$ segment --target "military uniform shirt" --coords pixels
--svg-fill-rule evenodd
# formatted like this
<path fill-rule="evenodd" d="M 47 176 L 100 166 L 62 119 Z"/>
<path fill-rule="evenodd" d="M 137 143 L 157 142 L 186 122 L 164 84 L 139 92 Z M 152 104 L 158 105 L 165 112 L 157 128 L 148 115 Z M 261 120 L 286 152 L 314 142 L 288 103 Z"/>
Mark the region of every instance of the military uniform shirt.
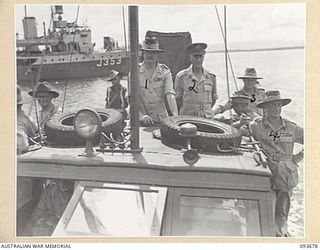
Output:
<path fill-rule="evenodd" d="M 180 115 L 191 115 L 209 118 L 213 117 L 211 108 L 216 99 L 218 99 L 216 81 L 216 76 L 212 73 L 204 69 L 203 68 L 203 73 L 200 79 L 195 76 L 192 70 L 192 64 L 190 67 L 179 72 L 176 77 L 175 82 L 175 90 L 177 98 L 182 98 L 182 106 L 180 110 Z"/>
<path fill-rule="evenodd" d="M 282 126 L 278 129 L 273 129 L 266 118 L 257 118 L 249 124 L 251 130 L 255 139 L 259 141 L 261 145 L 268 157 L 268 166 L 272 173 L 271 180 L 271 185 L 272 189 L 287 192 L 290 196 L 294 187 L 298 184 L 298 177 L 297 164 L 293 160 L 293 153 L 294 143 L 297 142 L 303 144 L 304 139 L 303 132 L 303 128 L 288 120 L 282 118 Z"/>
<path fill-rule="evenodd" d="M 250 123 L 250 127 L 253 134 L 254 138 L 260 142 L 263 149 L 269 154 L 279 154 L 285 156 L 292 156 L 293 152 L 294 143 L 297 142 L 303 144 L 304 137 L 303 136 L 303 128 L 292 122 L 286 119 L 282 118 L 282 126 L 278 130 L 274 130 L 271 126 L 267 119 L 265 118 L 257 118 Z"/>
<path fill-rule="evenodd" d="M 253 93 L 251 94 L 247 93 L 243 88 L 236 92 L 234 93 L 238 95 L 243 95 L 248 96 L 251 98 L 250 105 L 250 109 L 254 112 L 259 113 L 257 114 L 263 115 L 263 113 L 262 109 L 258 108 L 257 105 L 260 102 L 265 100 L 265 90 L 261 88 L 256 88 L 255 86 Z"/>
<path fill-rule="evenodd" d="M 36 127 L 34 123 L 32 121 L 29 116 L 27 116 L 23 110 L 19 110 L 17 114 L 17 146 L 18 152 L 28 146 L 29 146 L 29 137 L 31 137 L 35 136 L 36 131 Z M 19 209 L 25 205 L 30 201 L 32 200 L 32 179 L 30 178 L 18 177 L 17 182 L 17 209 Z"/>
<path fill-rule="evenodd" d="M 259 115 L 263 115 L 263 110 L 257 107 L 257 104 L 260 102 L 265 100 L 265 90 L 261 88 L 256 88 L 255 86 L 253 93 L 251 94 L 247 93 L 243 88 L 238 91 L 235 92 L 234 95 L 244 95 L 250 97 L 251 101 L 249 103 L 249 107 L 252 112 L 255 112 L 259 114 Z M 228 102 L 223 105 L 219 105 L 219 112 L 222 113 L 229 109 L 231 109 L 227 107 L 230 106 L 228 103 Z"/>
<path fill-rule="evenodd" d="M 140 110 L 142 115 L 150 115 L 155 122 L 159 122 L 168 116 L 165 106 L 164 99 L 167 94 L 171 94 L 175 95 L 173 88 L 173 84 L 171 72 L 169 68 L 166 65 L 158 63 L 151 77 L 149 74 L 143 63 L 139 65 L 139 76 L 140 98 Z"/>
<path fill-rule="evenodd" d="M 192 64 L 190 67 L 179 72 L 176 77 L 175 82 L 175 88 L 176 96 L 182 98 L 184 103 L 195 104 L 210 104 L 217 99 L 218 99 L 216 83 L 216 78 L 214 74 L 204 69 L 203 75 L 200 80 L 195 76 L 192 70 Z M 193 90 L 189 89 L 194 86 Z"/>
<path fill-rule="evenodd" d="M 120 85 L 121 86 L 109 86 L 111 87 L 107 88 L 106 97 L 106 108 L 123 109 L 127 108 L 128 107 L 128 103 L 126 94 L 127 90 L 126 88 Z"/>
<path fill-rule="evenodd" d="M 29 146 L 28 138 L 30 137 L 34 137 L 36 133 L 37 129 L 35 124 L 33 122 L 29 116 L 27 116 L 23 110 L 17 112 L 17 148 L 19 149 L 21 148 L 22 149 L 25 147 Z"/>
<path fill-rule="evenodd" d="M 39 124 L 40 122 L 40 127 L 41 127 L 43 131 L 44 127 L 44 124 L 49 121 L 52 117 L 54 115 L 58 113 L 59 111 L 58 107 L 53 104 L 52 105 L 48 110 L 45 111 L 43 110 L 40 111 L 40 115 L 39 117 L 40 119 Z"/>

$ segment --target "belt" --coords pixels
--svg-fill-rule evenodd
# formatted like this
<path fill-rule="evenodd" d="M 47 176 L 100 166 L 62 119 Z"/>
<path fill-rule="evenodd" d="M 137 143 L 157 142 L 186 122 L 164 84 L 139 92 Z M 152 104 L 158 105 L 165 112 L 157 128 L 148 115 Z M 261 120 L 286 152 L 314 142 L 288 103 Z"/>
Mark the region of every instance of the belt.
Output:
<path fill-rule="evenodd" d="M 197 108 L 201 110 L 205 110 L 205 108 L 210 108 L 211 110 L 211 104 L 209 103 L 203 104 L 199 104 L 185 103 L 184 101 L 183 105 L 187 106 L 191 107 L 189 106 Z"/>
<path fill-rule="evenodd" d="M 293 158 L 293 155 L 289 155 L 275 154 L 268 154 L 268 159 L 275 162 L 278 162 L 291 160 L 292 162 Z"/>

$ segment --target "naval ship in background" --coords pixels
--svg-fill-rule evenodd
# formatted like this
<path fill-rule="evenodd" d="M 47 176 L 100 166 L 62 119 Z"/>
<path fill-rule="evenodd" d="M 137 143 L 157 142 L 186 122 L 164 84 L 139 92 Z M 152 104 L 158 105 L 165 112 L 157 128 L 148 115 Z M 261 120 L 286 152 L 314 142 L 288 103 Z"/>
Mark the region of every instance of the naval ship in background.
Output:
<path fill-rule="evenodd" d="M 112 69 L 127 74 L 129 69 L 129 54 L 124 48 L 120 48 L 115 40 L 110 37 L 104 37 L 104 52 L 98 52 L 94 50 L 95 45 L 92 41 L 90 28 L 87 26 L 80 26 L 75 22 L 70 23 L 62 18 L 63 8 L 60 4 L 51 9 L 51 18 L 52 28 L 46 32 L 45 23 L 43 23 L 44 29 L 44 36 L 38 36 L 36 18 L 25 16 L 23 20 L 24 39 L 19 39 L 19 34 L 16 34 L 16 46 L 17 48 L 16 62 L 17 83 L 25 82 L 32 83 L 45 80 L 47 81 L 56 80 L 78 78 L 89 78 L 107 76 Z"/>

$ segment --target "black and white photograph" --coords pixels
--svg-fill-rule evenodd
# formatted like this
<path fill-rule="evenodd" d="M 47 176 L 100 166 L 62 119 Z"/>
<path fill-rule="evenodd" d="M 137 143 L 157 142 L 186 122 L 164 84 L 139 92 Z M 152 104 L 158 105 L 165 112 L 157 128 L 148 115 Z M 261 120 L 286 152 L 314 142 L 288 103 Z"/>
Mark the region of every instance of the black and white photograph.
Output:
<path fill-rule="evenodd" d="M 162 236 L 246 238 L 305 238 L 305 165 L 304 160 L 306 53 L 306 3 L 274 4 L 178 5 L 61 4 L 14 4 L 14 14 L 15 80 L 16 97 L 15 134 L 16 161 L 15 182 L 15 237 L 49 238 L 114 237 L 158 237 Z"/>

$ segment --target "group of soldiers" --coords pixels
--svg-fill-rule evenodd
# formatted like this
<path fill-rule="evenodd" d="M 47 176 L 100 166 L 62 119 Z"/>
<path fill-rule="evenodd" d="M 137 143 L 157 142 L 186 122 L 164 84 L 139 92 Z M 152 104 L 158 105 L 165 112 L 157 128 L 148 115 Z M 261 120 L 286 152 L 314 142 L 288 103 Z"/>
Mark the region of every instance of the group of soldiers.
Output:
<path fill-rule="evenodd" d="M 143 52 L 143 61 L 139 66 L 139 120 L 145 126 L 152 126 L 158 124 L 168 116 L 187 115 L 202 117 L 209 119 L 216 119 L 217 115 L 232 109 L 236 112 L 232 116 L 230 124 L 241 131 L 243 135 L 251 135 L 259 142 L 267 157 L 268 165 L 272 173 L 271 184 L 274 199 L 275 225 L 276 236 L 289 236 L 287 223 L 290 207 L 290 199 L 293 189 L 298 183 L 297 163 L 303 159 L 303 150 L 294 156 L 293 151 L 295 142 L 303 144 L 304 138 L 303 128 L 281 116 L 282 107 L 290 103 L 291 99 L 281 98 L 279 90 L 266 91 L 258 87 L 260 78 L 254 68 L 247 68 L 243 76 L 237 77 L 243 80 L 244 85 L 239 91 L 235 92 L 225 104 L 215 105 L 218 98 L 216 76 L 202 66 L 206 52 L 207 44 L 203 43 L 193 43 L 186 47 L 190 58 L 191 64 L 189 68 L 179 71 L 173 84 L 170 68 L 158 61 L 159 54 L 164 51 L 160 49 L 158 39 L 154 37 L 146 37 L 141 48 Z M 127 89 L 121 85 L 122 73 L 112 70 L 108 79 L 113 85 L 107 88 L 105 108 L 113 108 L 118 110 L 127 118 L 128 98 Z M 50 89 L 49 83 L 40 83 L 35 91 L 28 92 L 31 96 L 35 97 L 42 108 L 39 117 L 40 130 L 45 122 L 57 112 L 56 106 L 52 103 L 52 99 L 60 96 L 57 92 Z M 36 129 L 21 108 L 22 103 L 21 94 L 18 86 L 17 102 L 18 124 L 17 138 L 18 146 L 18 153 L 22 152 L 28 144 L 28 138 L 35 135 Z"/>
<path fill-rule="evenodd" d="M 215 105 L 218 98 L 216 76 L 202 66 L 206 52 L 207 44 L 203 43 L 192 43 L 187 48 L 191 63 L 190 67 L 179 71 L 173 83 L 170 69 L 165 65 L 158 62 L 159 53 L 164 52 L 160 48 L 157 38 L 147 37 L 143 43 L 142 49 L 144 60 L 139 66 L 140 108 L 140 120 L 143 125 L 150 126 L 159 123 L 170 114 L 174 116 L 178 115 L 188 115 L 202 117 L 210 119 L 215 119 L 217 115 L 231 109 L 236 112 L 231 118 L 231 125 L 240 130 L 243 135 L 252 135 L 260 144 L 267 157 L 268 165 L 272 173 L 271 186 L 273 191 L 275 218 L 275 228 L 276 236 L 283 237 L 290 236 L 287 226 L 287 222 L 290 208 L 290 199 L 293 189 L 298 183 L 297 163 L 303 159 L 304 153 L 303 149 L 297 154 L 293 155 L 294 143 L 304 144 L 304 128 L 281 116 L 282 107 L 290 103 L 291 99 L 281 98 L 279 90 L 266 91 L 258 87 L 261 77 L 257 76 L 255 68 L 247 68 L 243 76 L 237 77 L 243 81 L 243 87 L 232 95 L 230 99 L 224 105 Z M 127 105 L 118 106 L 107 101 L 107 106 L 122 110 Z M 113 75 L 118 75 L 118 72 L 113 72 Z M 128 97 L 122 96 L 123 101 Z M 113 96 L 117 95 L 115 90 Z"/>
<path fill-rule="evenodd" d="M 42 235 L 50 235 L 60 218 L 71 197 L 73 188 L 72 182 L 60 180 L 46 180 L 44 181 L 36 179 L 19 177 L 17 183 L 17 235 L 20 236 L 32 235 L 31 228 L 43 230 L 38 234 Z M 53 103 L 53 99 L 58 97 L 59 93 L 51 89 L 50 83 L 44 82 L 40 82 L 35 91 L 29 91 L 28 94 L 36 99 L 38 104 L 41 108 L 39 113 L 37 113 L 37 125 L 23 110 L 22 105 L 29 102 L 22 99 L 21 87 L 17 86 L 17 154 L 22 154 L 27 151 L 33 150 L 38 145 L 37 140 L 32 138 L 39 138 L 39 134 L 43 132 L 45 123 L 51 119 L 51 117 L 59 112 L 58 106 Z M 29 217 L 32 213 L 32 220 L 30 224 Z"/>

